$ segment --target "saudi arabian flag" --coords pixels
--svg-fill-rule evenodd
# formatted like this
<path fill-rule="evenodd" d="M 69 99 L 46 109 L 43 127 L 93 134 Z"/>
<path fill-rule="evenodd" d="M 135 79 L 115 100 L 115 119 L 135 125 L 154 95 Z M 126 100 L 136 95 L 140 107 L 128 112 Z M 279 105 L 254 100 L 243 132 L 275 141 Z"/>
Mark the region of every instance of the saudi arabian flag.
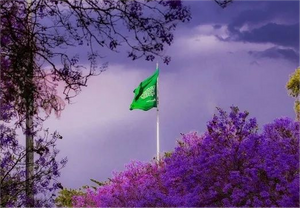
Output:
<path fill-rule="evenodd" d="M 155 72 L 152 76 L 141 82 L 139 86 L 133 91 L 135 95 L 132 103 L 130 106 L 130 110 L 136 109 L 140 109 L 146 111 L 147 111 L 154 107 L 157 107 L 157 81 L 159 73 L 159 69 L 157 68 Z"/>

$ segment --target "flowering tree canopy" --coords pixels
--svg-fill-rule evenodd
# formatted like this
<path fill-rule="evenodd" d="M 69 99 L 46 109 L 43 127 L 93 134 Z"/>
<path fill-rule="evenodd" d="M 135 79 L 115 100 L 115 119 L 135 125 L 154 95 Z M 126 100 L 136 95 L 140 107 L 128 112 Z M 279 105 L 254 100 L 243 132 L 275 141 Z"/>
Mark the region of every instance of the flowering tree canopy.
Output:
<path fill-rule="evenodd" d="M 125 171 L 116 174 L 104 185 L 100 187 L 96 191 L 88 190 L 86 194 L 73 197 L 73 206 L 121 207 L 126 206 L 130 207 L 147 206 L 163 207 L 167 206 L 206 207 L 238 207 L 243 206 L 252 207 L 295 207 L 299 206 L 299 123 L 287 118 L 276 119 L 273 123 L 265 125 L 260 134 L 258 130 L 258 126 L 255 118 L 248 119 L 248 112 L 240 112 L 237 107 L 232 107 L 229 114 L 219 108 L 218 113 L 207 125 L 207 131 L 203 134 L 191 133 L 184 135 L 173 152 L 169 154 L 158 164 L 154 162 L 150 163 L 133 162 L 127 166 Z"/>

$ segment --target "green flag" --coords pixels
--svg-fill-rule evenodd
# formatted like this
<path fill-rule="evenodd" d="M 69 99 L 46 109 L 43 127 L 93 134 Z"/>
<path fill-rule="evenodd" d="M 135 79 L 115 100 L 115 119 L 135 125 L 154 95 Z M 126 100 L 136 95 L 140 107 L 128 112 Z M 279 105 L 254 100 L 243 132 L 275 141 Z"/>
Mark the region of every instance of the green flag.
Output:
<path fill-rule="evenodd" d="M 136 109 L 140 109 L 146 111 L 147 111 L 154 107 L 157 107 L 157 81 L 159 73 L 159 69 L 157 68 L 155 72 L 152 76 L 141 82 L 139 86 L 133 91 L 135 95 L 132 103 L 130 106 L 130 110 Z"/>

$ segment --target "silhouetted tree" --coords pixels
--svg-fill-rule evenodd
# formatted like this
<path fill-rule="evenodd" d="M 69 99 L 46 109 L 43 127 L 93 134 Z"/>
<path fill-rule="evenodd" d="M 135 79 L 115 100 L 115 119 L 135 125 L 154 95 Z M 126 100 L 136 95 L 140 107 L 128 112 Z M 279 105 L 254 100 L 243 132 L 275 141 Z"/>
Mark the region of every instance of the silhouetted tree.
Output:
<path fill-rule="evenodd" d="M 181 1 L 145 0 L 147 1 L 127 0 L 114 1 L 110 0 L 97 1 L 93 0 L 77 0 L 73 1 L 65 0 L 35 0 L 29 5 L 23 0 L 1 1 L 1 100 L 2 104 L 11 104 L 18 117 L 21 125 L 26 116 L 26 103 L 24 99 L 29 97 L 32 92 L 34 103 L 33 114 L 37 120 L 43 118 L 39 112 L 42 108 L 48 116 L 52 110 L 58 113 L 64 108 L 63 100 L 57 96 L 57 83 L 63 83 L 65 99 L 69 101 L 81 91 L 82 87 L 87 85 L 87 79 L 100 73 L 105 69 L 106 64 L 96 64 L 105 53 L 95 50 L 100 48 L 115 51 L 125 45 L 129 56 L 133 60 L 143 57 L 147 60 L 152 60 L 156 57 L 162 57 L 167 64 L 171 58 L 163 55 L 164 46 L 173 43 L 173 32 L 179 22 L 190 21 L 190 10 L 181 4 Z M 84 47 L 90 65 L 87 69 L 80 61 L 79 55 L 70 55 L 71 50 L 79 50 L 78 47 Z"/>

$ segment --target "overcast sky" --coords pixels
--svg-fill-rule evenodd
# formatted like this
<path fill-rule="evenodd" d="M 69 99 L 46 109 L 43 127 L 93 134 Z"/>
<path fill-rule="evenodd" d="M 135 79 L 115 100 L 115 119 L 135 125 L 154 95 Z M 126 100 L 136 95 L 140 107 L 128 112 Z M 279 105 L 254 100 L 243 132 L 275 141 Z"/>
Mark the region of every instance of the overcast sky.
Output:
<path fill-rule="evenodd" d="M 273 121 L 276 118 L 286 116 L 294 118 L 293 100 L 286 92 L 285 85 L 290 74 L 298 67 L 299 47 L 299 1 L 257 1 L 247 2 L 235 1 L 224 10 L 212 1 L 185 1 L 191 8 L 193 20 L 189 23 L 180 25 L 175 33 L 174 44 L 166 49 L 166 53 L 172 57 L 172 61 L 168 66 L 159 62 L 160 68 L 160 119 L 161 151 L 172 151 L 180 134 L 195 131 L 202 132 L 206 131 L 206 124 L 212 117 L 217 106 L 228 111 L 231 105 L 236 105 L 242 110 L 250 111 L 250 117 L 256 117 L 260 126 Z M 124 170 L 124 165 L 133 160 L 150 161 L 156 154 L 156 109 L 145 112 L 139 110 L 129 111 L 129 107 L 133 98 L 133 91 L 139 83 L 152 74 L 155 69 L 155 62 L 147 62 L 143 60 L 132 61 L 126 58 L 126 54 L 112 54 L 106 57 L 110 64 L 108 70 L 97 77 L 92 78 L 80 95 L 73 100 L 73 104 L 67 105 L 60 119 L 52 118 L 45 122 L 44 127 L 49 127 L 51 131 L 58 130 L 63 136 L 63 140 L 58 140 L 58 147 L 61 151 L 61 156 L 67 156 L 69 160 L 67 167 L 63 169 L 61 179 L 63 186 L 70 188 L 77 188 L 90 183 L 89 179 L 104 180 L 111 176 L 112 171 Z"/>

